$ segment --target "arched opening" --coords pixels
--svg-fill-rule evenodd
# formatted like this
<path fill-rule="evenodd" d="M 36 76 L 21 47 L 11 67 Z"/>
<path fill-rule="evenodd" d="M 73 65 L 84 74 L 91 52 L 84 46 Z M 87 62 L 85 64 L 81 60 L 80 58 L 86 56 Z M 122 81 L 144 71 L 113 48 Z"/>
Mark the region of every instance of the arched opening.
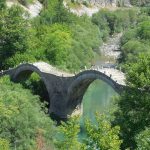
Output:
<path fill-rule="evenodd" d="M 71 114 L 73 110 L 74 111 L 76 107 L 82 103 L 83 97 L 88 88 L 91 84 L 93 82 L 96 80 L 98 80 L 102 81 L 107 85 L 109 86 L 117 92 L 121 92 L 122 88 L 123 87 L 116 82 L 110 77 L 106 75 L 105 74 L 98 71 L 93 70 L 91 71 L 85 71 L 77 75 L 75 79 L 72 83 L 69 88 L 68 95 L 68 103 L 67 105 L 68 109 L 68 113 Z"/>
<path fill-rule="evenodd" d="M 68 103 L 68 107 L 70 107 L 70 113 L 72 113 L 72 115 L 77 114 L 81 115 L 81 129 L 80 138 L 84 137 L 85 133 L 84 126 L 84 118 L 88 118 L 89 119 L 93 122 L 95 121 L 95 112 L 98 112 L 103 113 L 110 108 L 111 104 L 113 107 L 112 101 L 112 97 L 119 95 L 122 89 L 122 86 L 116 82 L 110 77 L 103 73 L 98 71 L 93 70 L 91 71 L 86 71 L 79 74 L 76 77 L 72 83 L 70 87 L 69 94 Z M 72 111 L 73 109 L 73 113 Z"/>
<path fill-rule="evenodd" d="M 80 121 L 81 131 L 79 135 L 80 137 L 81 138 L 85 136 L 84 125 L 85 118 L 86 119 L 88 119 L 92 121 L 94 125 L 96 123 L 95 118 L 95 112 L 102 113 L 108 113 L 108 111 L 115 108 L 116 107 L 113 102 L 114 102 L 114 100 L 118 95 L 118 94 L 110 85 L 105 82 L 101 80 L 94 80 L 89 86 L 86 91 L 83 97 L 81 105 L 82 105 L 82 113 L 80 117 L 81 118 Z"/>
<path fill-rule="evenodd" d="M 112 101 L 112 99 L 113 97 L 118 95 L 118 93 L 109 85 L 103 81 L 101 80 L 96 80 L 92 82 L 86 91 L 84 95 L 82 100 L 83 108 L 83 115 L 86 117 L 92 118 L 94 113 L 96 112 L 94 111 L 103 112 L 110 107 L 111 107 Z"/>
<path fill-rule="evenodd" d="M 45 83 L 41 77 L 36 71 L 28 70 L 24 70 L 20 72 L 16 75 L 15 76 L 13 80 L 18 83 L 22 84 L 24 88 L 31 90 L 31 91 L 34 95 L 38 95 L 40 99 L 41 102 L 44 103 L 48 110 L 50 106 L 50 101 L 49 96 L 46 85 L 45 84 Z"/>

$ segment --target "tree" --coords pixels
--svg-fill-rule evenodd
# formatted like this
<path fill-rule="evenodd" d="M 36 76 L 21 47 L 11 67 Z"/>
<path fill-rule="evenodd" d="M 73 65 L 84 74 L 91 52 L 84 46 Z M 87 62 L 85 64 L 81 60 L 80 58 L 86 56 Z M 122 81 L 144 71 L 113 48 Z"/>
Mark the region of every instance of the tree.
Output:
<path fill-rule="evenodd" d="M 136 62 L 137 60 L 138 55 L 140 55 L 142 53 L 149 53 L 149 46 L 145 44 L 144 44 L 141 42 L 137 40 L 133 40 L 135 39 L 131 40 L 130 40 L 121 47 L 122 53 L 122 61 L 124 61 L 126 63 L 132 62 Z"/>
<path fill-rule="evenodd" d="M 28 27 L 27 22 L 22 16 L 23 16 L 23 12 L 20 7 L 16 6 L 7 9 L 2 12 L 0 12 L 0 49 L 0 68 L 5 68 L 5 66 L 4 61 L 8 58 L 12 57 L 15 53 L 20 52 L 18 53 L 23 53 L 27 48 L 28 47 L 27 42 L 27 37 L 28 33 L 27 28 Z"/>
<path fill-rule="evenodd" d="M 9 146 L 9 142 L 7 140 L 0 138 L 0 149 L 3 150 L 9 150 L 10 149 Z"/>
<path fill-rule="evenodd" d="M 121 134 L 120 135 L 124 140 L 123 146 L 122 144 L 123 149 L 130 147 L 131 149 L 135 149 L 136 148 L 135 135 L 139 133 L 147 127 L 150 126 L 150 115 L 149 111 L 150 105 L 150 77 L 150 55 L 145 55 L 143 54 L 137 58 L 138 62 L 133 62 L 126 65 L 127 76 L 126 78 L 128 87 L 120 97 L 118 105 L 119 106 L 119 110 L 116 114 L 116 119 L 115 123 L 120 126 L 121 130 Z"/>
<path fill-rule="evenodd" d="M 80 130 L 79 122 L 78 117 L 74 117 L 76 118 L 72 118 L 66 123 L 62 122 L 62 126 L 61 124 L 58 128 L 58 135 L 57 135 L 55 143 L 57 149 L 58 148 L 60 150 L 83 150 L 85 149 L 85 145 L 80 143 L 78 140 L 78 134 Z"/>
<path fill-rule="evenodd" d="M 40 16 L 40 24 L 42 21 L 42 24 L 46 24 L 61 23 L 71 23 L 75 21 L 75 19 L 77 19 L 76 15 L 75 15 L 67 10 L 64 6 L 63 4 L 63 0 L 48 0 L 44 2 L 44 8 L 41 13 Z"/>
<path fill-rule="evenodd" d="M 69 54 L 71 53 L 70 48 L 71 50 L 71 44 L 72 40 L 70 31 L 68 27 L 69 26 L 59 24 L 55 24 L 49 27 L 47 26 L 46 25 L 45 32 L 46 30 L 45 34 L 46 38 L 44 39 L 45 47 L 45 53 L 48 60 L 53 64 L 58 66 L 62 68 L 65 68 L 68 61 Z"/>
<path fill-rule="evenodd" d="M 148 150 L 150 146 L 150 139 L 149 141 L 150 135 L 150 128 L 147 128 L 141 132 L 137 135 L 136 136 L 137 150 Z"/>
<path fill-rule="evenodd" d="M 119 130 L 120 130 L 119 126 L 111 127 L 111 124 L 107 118 L 106 115 L 102 114 L 96 114 L 96 123 L 94 124 L 88 120 L 86 120 L 85 125 L 86 133 L 87 135 L 86 146 L 90 148 L 87 148 L 90 150 L 95 149 L 110 150 L 120 150 L 120 146 L 122 142 L 123 141 L 119 139 Z"/>
<path fill-rule="evenodd" d="M 15 146 L 18 150 L 31 149 L 38 149 L 36 148 L 41 136 L 43 143 L 44 147 L 51 146 L 52 144 L 52 136 L 53 138 L 55 132 L 55 128 L 53 123 L 47 115 L 45 114 L 47 110 L 45 108 L 44 104 L 43 104 L 39 101 L 39 97 L 34 95 L 28 90 L 23 88 L 20 84 L 11 83 L 8 77 L 4 77 L 0 79 L 0 114 L 1 112 L 0 119 L 0 137 L 10 142 L 10 147 L 14 149 Z"/>
<path fill-rule="evenodd" d="M 150 42 L 150 21 L 143 21 L 143 22 L 139 24 L 138 29 L 138 33 L 141 38 L 142 39 L 149 40 Z"/>
<path fill-rule="evenodd" d="M 6 7 L 6 0 L 1 0 L 0 3 L 0 10 L 7 8 Z"/>

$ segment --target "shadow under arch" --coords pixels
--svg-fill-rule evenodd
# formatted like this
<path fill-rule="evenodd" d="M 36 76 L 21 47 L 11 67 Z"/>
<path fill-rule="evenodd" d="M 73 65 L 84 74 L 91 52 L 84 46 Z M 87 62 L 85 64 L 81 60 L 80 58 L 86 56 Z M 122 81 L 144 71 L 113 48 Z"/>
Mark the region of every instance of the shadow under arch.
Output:
<path fill-rule="evenodd" d="M 75 77 L 68 90 L 67 105 L 68 109 L 68 113 L 69 115 L 74 111 L 76 107 L 82 103 L 83 97 L 89 86 L 93 81 L 97 80 L 101 80 L 108 84 L 109 85 L 119 94 L 121 93 L 123 89 L 123 85 L 121 85 L 119 84 L 110 77 L 109 77 L 105 74 L 101 72 L 94 70 L 89 70 L 82 72 L 75 76 Z"/>
<path fill-rule="evenodd" d="M 33 73 L 34 73 L 39 76 L 39 80 L 41 86 L 42 84 L 42 88 L 39 89 L 43 89 L 42 90 L 45 95 L 43 98 L 43 95 L 42 97 L 40 93 L 32 91 L 34 95 L 35 94 L 41 96 L 39 97 L 44 99 L 41 99 L 43 103 L 45 100 L 48 104 L 47 106 L 49 109 L 50 105 L 50 101 L 49 92 L 47 87 L 47 83 L 42 72 L 35 66 L 31 64 L 23 64 L 19 66 L 15 69 L 15 73 L 14 73 L 11 78 L 14 82 L 21 83 L 22 83 L 30 78 Z M 26 88 L 29 88 L 24 85 L 23 86 Z M 39 86 L 38 83 L 37 84 L 37 86 Z M 37 82 L 38 82 L 39 81 L 34 81 Z"/>

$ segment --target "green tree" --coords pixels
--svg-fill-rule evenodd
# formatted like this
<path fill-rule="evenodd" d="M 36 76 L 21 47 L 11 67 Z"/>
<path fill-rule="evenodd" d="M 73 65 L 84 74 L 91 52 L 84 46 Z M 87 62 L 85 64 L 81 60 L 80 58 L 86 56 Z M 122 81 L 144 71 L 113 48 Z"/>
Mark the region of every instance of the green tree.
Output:
<path fill-rule="evenodd" d="M 72 43 L 71 35 L 69 29 L 66 25 L 55 24 L 49 27 L 47 26 L 45 29 L 46 32 L 45 33 L 46 38 L 43 40 L 45 40 L 44 43 L 46 45 L 45 47 L 45 51 L 47 59 L 53 64 L 62 67 L 60 68 L 65 68 L 68 61 L 68 57 L 71 52 L 70 50 L 71 48 L 71 41 Z"/>
<path fill-rule="evenodd" d="M 150 137 L 150 128 L 147 128 L 141 132 L 136 136 L 137 150 L 148 150 L 150 146 L 150 139 L 149 141 Z"/>
<path fill-rule="evenodd" d="M 10 146 L 13 150 L 15 146 L 18 150 L 31 149 L 37 149 L 39 141 L 40 142 L 42 142 L 44 148 L 45 147 L 52 145 L 52 138 L 55 132 L 54 124 L 53 123 L 50 119 L 45 113 L 47 111 L 45 108 L 44 104 L 41 103 L 38 96 L 34 96 L 29 90 L 23 89 L 21 85 L 10 82 L 9 78 L 8 77 L 4 77 L 0 79 L 0 114 L 1 112 L 0 119 L 0 138 L 5 139 L 10 142 Z"/>
<path fill-rule="evenodd" d="M 44 24 L 62 23 L 71 23 L 75 21 L 76 18 L 77 20 L 77 17 L 73 14 L 68 11 L 64 6 L 63 4 L 63 0 L 46 0 L 48 1 L 44 2 L 44 8 L 41 13 L 40 16 L 40 23 L 42 22 Z"/>
<path fill-rule="evenodd" d="M 9 146 L 9 142 L 7 140 L 0 138 L 0 149 L 3 150 L 9 150 L 10 149 Z"/>
<path fill-rule="evenodd" d="M 142 39 L 149 40 L 150 42 L 150 21 L 143 21 L 145 22 L 140 23 L 138 27 L 138 34 L 141 38 Z"/>
<path fill-rule="evenodd" d="M 74 117 L 76 118 L 72 118 L 66 123 L 62 122 L 62 126 L 61 124 L 58 128 L 58 136 L 57 134 L 55 142 L 56 148 L 58 148 L 60 150 L 79 150 L 83 149 L 83 150 L 85 149 L 85 145 L 80 143 L 78 140 L 78 134 L 80 130 L 79 120 L 78 117 Z"/>
<path fill-rule="evenodd" d="M 137 40 L 133 40 L 135 39 L 131 40 L 130 40 L 121 47 L 122 53 L 122 60 L 127 63 L 132 62 L 138 61 L 137 60 L 137 58 L 139 54 L 144 53 L 149 53 L 149 51 L 150 47 L 147 45 Z"/>
<path fill-rule="evenodd" d="M 150 88 L 150 57 L 149 55 L 145 55 L 143 54 L 137 58 L 138 62 L 133 62 L 126 65 L 127 75 L 126 77 L 128 89 L 126 89 L 124 93 L 121 95 L 120 100 L 118 104 L 119 108 L 119 110 L 116 114 L 116 124 L 120 125 L 121 130 L 121 134 L 120 135 L 124 140 L 122 147 L 124 149 L 128 147 L 132 148 L 130 149 L 135 149 L 136 147 L 135 139 L 135 135 L 142 131 L 146 126 L 147 128 L 150 124 L 150 115 L 149 111 L 150 105 L 150 92 L 149 94 Z"/>
<path fill-rule="evenodd" d="M 104 114 L 100 115 L 101 114 L 96 114 L 96 123 L 94 124 L 88 120 L 86 120 L 85 125 L 87 136 L 86 144 L 89 150 L 95 149 L 110 150 L 120 150 L 120 146 L 122 142 L 123 141 L 119 139 L 119 130 L 120 130 L 119 126 L 112 127 L 110 122 Z"/>
<path fill-rule="evenodd" d="M 27 33 L 28 35 L 27 28 L 27 21 L 22 17 L 23 13 L 20 7 L 16 6 L 15 6 L 8 9 L 4 10 L 6 11 L 0 12 L 0 49 L 0 67 L 3 68 L 5 67 L 4 61 L 8 58 L 12 57 L 16 52 L 22 53 L 23 52 L 27 49 L 28 45 L 27 44 Z"/>
<path fill-rule="evenodd" d="M 6 7 L 6 0 L 1 0 L 0 3 L 0 10 L 7 8 Z"/>

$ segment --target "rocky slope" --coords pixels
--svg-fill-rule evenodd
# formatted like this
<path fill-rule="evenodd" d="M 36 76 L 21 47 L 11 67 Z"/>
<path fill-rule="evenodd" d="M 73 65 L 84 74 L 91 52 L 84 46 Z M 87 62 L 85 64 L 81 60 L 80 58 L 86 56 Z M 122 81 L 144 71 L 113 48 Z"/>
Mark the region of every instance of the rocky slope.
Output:
<path fill-rule="evenodd" d="M 124 6 L 130 6 L 130 1 L 132 0 L 74 0 L 74 2 L 83 3 L 84 4 L 88 4 L 101 7 L 105 7 L 112 6 L 110 7 Z"/>
<path fill-rule="evenodd" d="M 86 14 L 86 15 L 91 16 L 93 16 L 91 15 L 97 12 L 102 8 L 108 8 L 110 10 L 116 10 L 118 6 L 131 7 L 132 7 L 130 3 L 130 0 L 73 0 L 75 1 L 71 4 L 76 4 L 79 6 L 75 7 L 70 7 L 70 1 L 72 0 L 64 0 L 64 2 L 63 2 L 65 7 L 69 9 L 70 11 L 78 15 L 79 16 Z"/>
<path fill-rule="evenodd" d="M 6 3 L 8 7 L 11 7 L 13 5 L 17 5 L 21 6 L 24 10 L 28 12 L 31 18 L 38 16 L 42 8 L 42 4 L 37 0 L 34 0 L 33 3 L 32 3 L 27 6 L 25 6 L 21 4 L 16 0 L 6 0 Z"/>

